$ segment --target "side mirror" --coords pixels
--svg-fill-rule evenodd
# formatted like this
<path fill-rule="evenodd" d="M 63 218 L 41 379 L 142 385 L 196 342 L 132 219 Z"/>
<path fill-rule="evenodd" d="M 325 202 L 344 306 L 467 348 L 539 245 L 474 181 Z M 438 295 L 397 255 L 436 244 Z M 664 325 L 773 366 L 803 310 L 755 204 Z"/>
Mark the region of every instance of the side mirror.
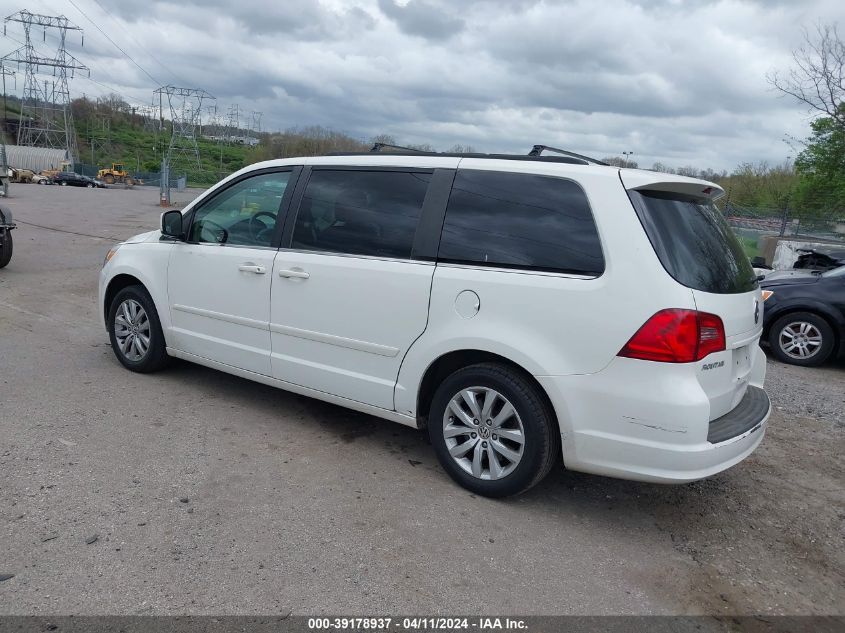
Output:
<path fill-rule="evenodd" d="M 183 222 L 183 217 L 181 211 L 177 210 L 169 210 L 161 214 L 161 235 L 181 240 L 185 239 L 182 222 Z"/>

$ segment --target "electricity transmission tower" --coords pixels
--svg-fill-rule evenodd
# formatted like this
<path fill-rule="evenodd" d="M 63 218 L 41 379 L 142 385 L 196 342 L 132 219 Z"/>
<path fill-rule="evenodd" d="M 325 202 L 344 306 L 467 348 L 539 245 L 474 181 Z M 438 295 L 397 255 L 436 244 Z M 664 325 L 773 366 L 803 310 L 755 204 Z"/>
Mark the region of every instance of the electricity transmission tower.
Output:
<path fill-rule="evenodd" d="M 239 135 L 239 129 L 240 125 L 239 118 L 239 104 L 232 104 L 229 109 L 228 114 L 228 121 L 226 135 L 226 143 L 233 143 Z"/>
<path fill-rule="evenodd" d="M 78 149 L 71 111 L 68 72 L 71 79 L 75 71 L 87 71 L 90 77 L 90 70 L 66 50 L 67 31 L 78 31 L 82 36 L 82 29 L 69 21 L 65 16 L 46 16 L 23 10 L 4 18 L 4 36 L 9 22 L 20 23 L 23 27 L 26 41 L 22 47 L 5 56 L 1 60 L 17 63 L 19 70 L 23 65 L 24 81 L 20 121 L 17 138 L 18 145 L 65 149 L 71 162 L 78 160 Z M 36 50 L 32 40 L 32 27 L 41 27 L 45 42 L 48 29 L 57 31 L 59 44 L 54 57 L 41 56 Z M 42 81 L 37 75 L 49 73 L 53 76 Z"/>
<path fill-rule="evenodd" d="M 159 96 L 161 113 L 165 107 L 169 108 L 171 124 L 171 134 L 165 160 L 170 168 L 177 166 L 186 168 L 191 167 L 201 170 L 200 154 L 196 139 L 202 108 L 203 101 L 216 99 L 211 95 L 202 89 L 188 88 L 182 88 L 169 85 L 158 88 L 153 92 Z"/>
<path fill-rule="evenodd" d="M 143 128 L 144 132 L 159 133 L 161 124 L 160 119 L 161 118 L 158 110 L 158 106 L 152 105 L 148 106 L 140 106 L 137 111 L 142 118 L 143 122 Z"/>
<path fill-rule="evenodd" d="M 207 115 L 203 130 L 203 135 L 212 138 L 218 142 L 218 145 L 221 141 L 221 136 L 219 128 L 219 118 L 217 112 L 217 107 L 216 103 L 206 107 Z"/>
<path fill-rule="evenodd" d="M 251 113 L 251 122 L 249 132 L 249 138 L 252 139 L 253 137 L 253 131 L 255 134 L 256 143 L 260 136 L 261 130 L 261 117 L 263 116 L 263 112 L 253 111 Z"/>

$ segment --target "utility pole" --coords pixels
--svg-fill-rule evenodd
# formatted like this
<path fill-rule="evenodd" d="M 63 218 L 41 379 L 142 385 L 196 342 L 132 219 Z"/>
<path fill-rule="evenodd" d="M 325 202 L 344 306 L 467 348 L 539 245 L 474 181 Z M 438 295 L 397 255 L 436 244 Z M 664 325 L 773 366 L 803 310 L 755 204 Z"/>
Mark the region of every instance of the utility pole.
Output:
<path fill-rule="evenodd" d="M 7 69 L 4 65 L 0 64 L 0 75 L 2 75 L 3 93 L 3 116 L 2 131 L 5 135 L 5 129 L 7 116 L 6 82 L 6 75 L 15 76 L 15 72 Z M 5 143 L 5 137 L 4 135 L 3 140 Z"/>
<path fill-rule="evenodd" d="M 78 161 L 78 150 L 70 105 L 69 78 L 73 78 L 74 71 L 86 71 L 90 77 L 90 69 L 66 50 L 67 31 L 78 31 L 82 37 L 82 29 L 69 21 L 65 16 L 50 16 L 30 13 L 26 9 L 5 17 L 4 36 L 9 22 L 21 23 L 26 38 L 23 46 L 2 58 L 6 62 L 14 62 L 24 70 L 24 84 L 17 140 L 18 145 L 45 147 L 65 150 L 71 163 Z M 54 57 L 43 56 L 36 51 L 32 38 L 32 27 L 41 27 L 45 42 L 48 29 L 56 31 L 58 35 L 59 45 Z M 44 80 L 43 89 L 36 75 L 45 69 L 52 73 L 52 81 Z"/>
<path fill-rule="evenodd" d="M 631 157 L 634 153 L 633 151 L 623 151 L 622 153 L 625 158 L 625 167 L 629 167 L 632 162 Z"/>

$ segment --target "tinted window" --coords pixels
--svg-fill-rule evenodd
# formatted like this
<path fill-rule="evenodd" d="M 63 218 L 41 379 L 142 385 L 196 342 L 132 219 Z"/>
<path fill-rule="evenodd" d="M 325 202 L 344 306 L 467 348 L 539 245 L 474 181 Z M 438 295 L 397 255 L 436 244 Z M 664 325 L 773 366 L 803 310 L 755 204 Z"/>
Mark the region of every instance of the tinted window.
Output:
<path fill-rule="evenodd" d="M 275 229 L 279 210 L 290 176 L 290 172 L 279 172 L 262 174 L 247 178 L 227 188 L 199 207 L 194 215 L 189 233 L 189 241 L 198 242 L 224 243 L 231 245 L 270 246 Z"/>
<path fill-rule="evenodd" d="M 675 279 L 689 288 L 714 293 L 726 294 L 747 292 L 757 288 L 756 275 L 738 239 L 728 225 L 721 212 L 712 204 L 687 196 L 661 192 L 630 192 L 646 232 L 662 264 Z"/>
<path fill-rule="evenodd" d="M 410 258 L 414 237 L 431 173 L 408 172 L 343 170 L 314 170 L 311 176 L 298 212 L 293 234 L 292 248 L 394 258 Z"/>
<path fill-rule="evenodd" d="M 536 175 L 468 170 L 458 170 L 449 200 L 438 256 L 439 260 L 503 267 L 525 268 L 593 275 L 599 275 L 604 269 L 604 262 L 597 230 L 584 192 L 576 183 L 563 179 Z"/>

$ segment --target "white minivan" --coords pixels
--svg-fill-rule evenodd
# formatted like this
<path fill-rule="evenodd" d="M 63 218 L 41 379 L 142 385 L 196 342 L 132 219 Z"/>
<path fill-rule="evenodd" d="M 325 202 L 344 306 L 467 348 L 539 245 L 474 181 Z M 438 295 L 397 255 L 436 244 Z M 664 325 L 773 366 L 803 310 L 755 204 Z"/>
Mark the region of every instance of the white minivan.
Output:
<path fill-rule="evenodd" d="M 158 370 L 173 356 L 418 428 L 426 428 L 445 471 L 464 487 L 486 496 L 520 493 L 540 481 L 560 459 L 568 469 L 643 481 L 674 483 L 702 479 L 740 462 L 761 443 L 771 406 L 763 387 L 766 360 L 760 348 L 763 303 L 757 279 L 741 247 L 712 201 L 724 192 L 714 183 L 663 173 L 610 167 L 578 156 L 458 155 L 408 152 L 353 154 L 268 161 L 247 167 L 214 186 L 181 211 L 164 212 L 160 229 L 134 237 L 110 249 L 100 276 L 98 305 L 117 358 L 126 368 L 143 373 Z"/>

